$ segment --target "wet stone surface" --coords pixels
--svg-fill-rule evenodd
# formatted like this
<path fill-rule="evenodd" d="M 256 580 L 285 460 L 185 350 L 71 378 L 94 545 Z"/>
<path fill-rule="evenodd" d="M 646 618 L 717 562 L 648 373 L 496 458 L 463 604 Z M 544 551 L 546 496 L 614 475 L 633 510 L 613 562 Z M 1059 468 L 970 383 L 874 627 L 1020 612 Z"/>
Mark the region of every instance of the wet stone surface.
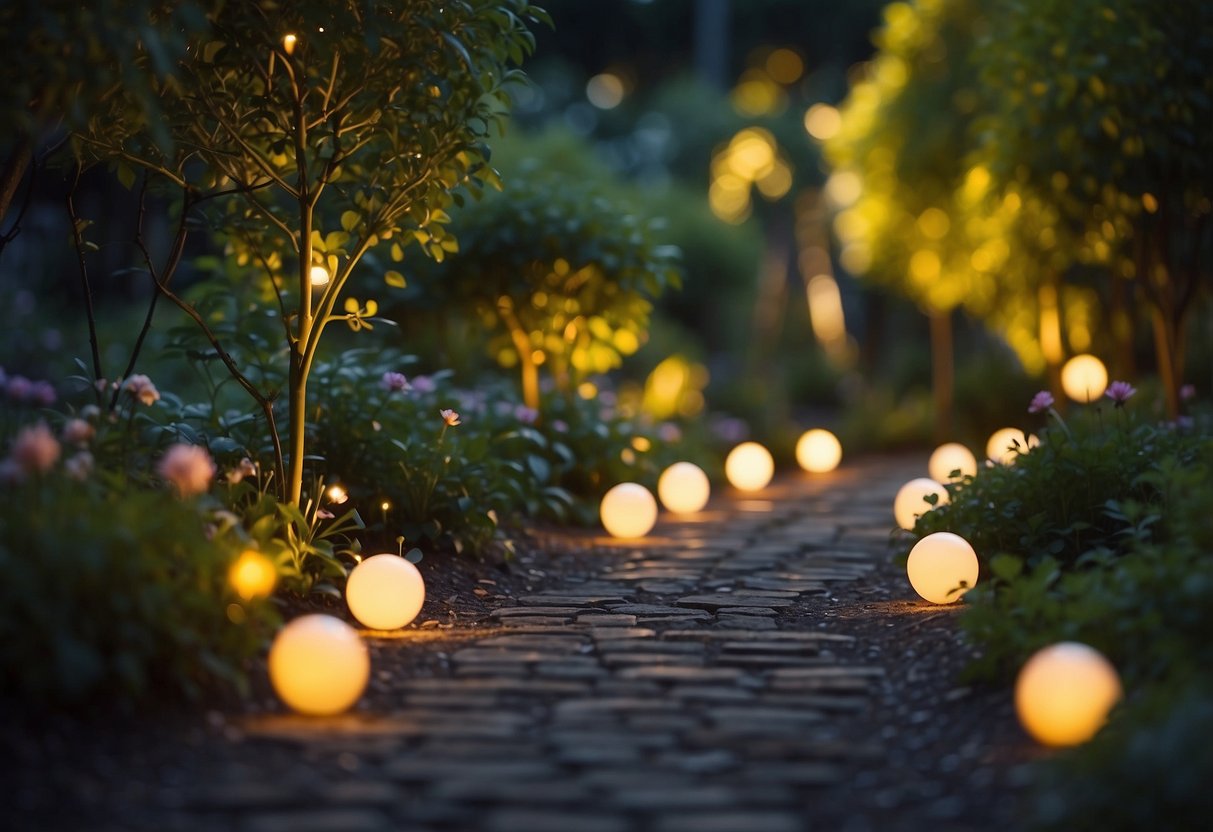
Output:
<path fill-rule="evenodd" d="M 950 609 L 930 607 L 913 596 L 889 550 L 892 496 L 904 481 L 921 475 L 922 459 L 861 462 L 826 477 L 788 476 L 757 500 L 720 496 L 702 516 L 683 521 L 664 517 L 650 541 L 626 544 L 551 534 L 522 585 L 484 577 L 477 609 L 444 615 L 428 606 L 417 625 L 388 638 L 368 634 L 374 668 L 371 687 L 353 713 L 327 720 L 286 715 L 265 691 L 247 709 L 142 724 L 120 735 L 84 727 L 83 753 L 64 736 L 21 733 L 15 751 L 25 771 L 10 802 L 20 827 L 164 830 L 503 832 L 790 832 L 805 830 L 1017 829 L 1022 764 L 1033 753 L 1015 728 L 1007 692 L 959 688 L 954 679 L 965 658 Z M 565 562 L 561 547 L 581 548 L 582 556 Z"/>

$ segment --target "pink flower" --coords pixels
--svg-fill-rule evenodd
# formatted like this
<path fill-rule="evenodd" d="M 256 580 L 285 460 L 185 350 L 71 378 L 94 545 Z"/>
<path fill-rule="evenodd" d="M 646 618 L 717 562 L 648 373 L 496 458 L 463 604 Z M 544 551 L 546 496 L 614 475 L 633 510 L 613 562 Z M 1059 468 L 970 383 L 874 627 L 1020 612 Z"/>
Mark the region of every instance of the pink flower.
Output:
<path fill-rule="evenodd" d="M 136 374 L 126 379 L 122 386 L 124 389 L 143 404 L 148 407 L 160 399 L 160 395 L 156 387 L 146 375 Z"/>
<path fill-rule="evenodd" d="M 317 508 L 316 513 L 316 517 L 319 519 L 333 519 L 335 515 L 331 512 L 323 508 Z"/>
<path fill-rule="evenodd" d="M 1188 401 L 1194 398 L 1196 394 L 1196 389 L 1194 384 L 1183 384 L 1179 390 L 1179 396 L 1182 401 Z"/>
<path fill-rule="evenodd" d="M 385 390 L 391 392 L 401 392 L 408 391 L 411 387 L 404 374 L 396 372 L 385 372 L 380 379 L 380 387 Z"/>
<path fill-rule="evenodd" d="M 234 468 L 227 473 L 226 478 L 229 484 L 237 484 L 247 477 L 255 477 L 257 473 L 256 465 L 247 457 L 241 459 L 240 463 Z"/>
<path fill-rule="evenodd" d="M 70 478 L 77 481 L 84 481 L 91 473 L 94 467 L 94 458 L 92 454 L 87 451 L 80 451 L 65 461 L 64 466 L 65 471 Z"/>
<path fill-rule="evenodd" d="M 563 420 L 557 419 L 551 422 L 551 428 L 558 433 L 567 433 L 569 429 L 568 423 Z"/>
<path fill-rule="evenodd" d="M 23 403 L 29 400 L 33 390 L 33 383 L 26 377 L 19 375 L 13 375 L 6 380 L 5 391 L 8 397 L 14 401 Z"/>
<path fill-rule="evenodd" d="M 186 498 L 204 493 L 208 490 L 216 471 L 216 466 L 206 449 L 196 445 L 180 443 L 170 446 L 156 467 L 157 473 L 174 487 L 180 497 Z"/>
<path fill-rule="evenodd" d="M 45 423 L 40 422 L 35 425 L 26 427 L 21 430 L 14 441 L 10 453 L 10 457 L 22 474 L 43 473 L 50 470 L 61 455 L 61 446 Z"/>
<path fill-rule="evenodd" d="M 1127 400 L 1134 395 L 1136 391 L 1128 382 L 1122 381 L 1113 381 L 1108 387 L 1104 395 L 1114 401 L 1116 407 L 1122 407 Z"/>
<path fill-rule="evenodd" d="M 460 415 L 456 412 L 450 409 L 442 409 L 440 413 L 446 425 L 452 427 L 460 424 Z"/>
<path fill-rule="evenodd" d="M 82 446 L 86 445 L 95 436 L 95 429 L 93 425 L 81 418 L 72 418 L 64 426 L 62 432 L 63 441 L 71 445 Z"/>
<path fill-rule="evenodd" d="M 1054 398 L 1049 391 L 1039 391 L 1033 398 L 1028 408 L 1029 414 L 1036 414 L 1051 408 L 1054 404 Z"/>

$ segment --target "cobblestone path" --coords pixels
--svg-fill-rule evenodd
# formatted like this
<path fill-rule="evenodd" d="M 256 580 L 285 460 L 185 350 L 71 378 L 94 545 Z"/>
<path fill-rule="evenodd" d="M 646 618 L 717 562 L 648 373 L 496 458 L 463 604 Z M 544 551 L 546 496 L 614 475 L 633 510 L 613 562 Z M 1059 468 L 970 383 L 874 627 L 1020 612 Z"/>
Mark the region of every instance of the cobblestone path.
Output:
<path fill-rule="evenodd" d="M 902 703 L 914 674 L 891 679 L 880 650 L 864 643 L 873 627 L 914 626 L 942 614 L 913 598 L 908 586 L 890 589 L 872 576 L 887 568 L 892 498 L 898 486 L 921 471 L 920 461 L 888 460 L 845 469 L 827 478 L 788 478 L 754 500 L 723 496 L 695 521 L 666 520 L 641 544 L 604 549 L 597 574 L 564 579 L 517 598 L 499 598 L 488 620 L 461 624 L 436 641 L 421 641 L 422 629 L 394 638 L 371 638 L 373 686 L 358 712 L 318 721 L 282 714 L 229 719 L 203 771 L 182 771 L 159 809 L 157 828 L 244 830 L 248 832 L 366 832 L 393 829 L 421 832 L 786 832 L 810 829 L 964 829 L 997 826 L 1007 807 L 984 799 L 1003 770 L 973 744 L 943 755 L 897 738 L 900 723 L 927 723 L 945 702 L 932 697 L 923 707 Z M 988 817 L 972 817 L 973 796 L 950 793 L 929 772 L 968 769 Z M 425 655 L 406 670 L 392 663 L 402 650 Z M 837 613 L 866 599 L 873 610 L 856 618 Z M 915 612 L 883 623 L 874 618 L 898 608 Z"/>

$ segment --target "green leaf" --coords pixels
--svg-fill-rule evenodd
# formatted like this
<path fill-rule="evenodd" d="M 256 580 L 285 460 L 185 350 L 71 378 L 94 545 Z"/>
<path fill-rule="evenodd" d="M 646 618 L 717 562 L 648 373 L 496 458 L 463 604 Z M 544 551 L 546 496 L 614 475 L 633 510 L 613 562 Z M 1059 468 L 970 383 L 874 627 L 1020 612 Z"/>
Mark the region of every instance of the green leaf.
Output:
<path fill-rule="evenodd" d="M 405 277 L 400 272 L 393 270 L 389 270 L 384 274 L 385 283 L 390 287 L 403 289 L 407 285 Z"/>
<path fill-rule="evenodd" d="M 358 225 L 361 220 L 360 216 L 357 212 L 350 210 L 343 212 L 340 218 L 341 227 L 348 232 L 352 232 Z"/>

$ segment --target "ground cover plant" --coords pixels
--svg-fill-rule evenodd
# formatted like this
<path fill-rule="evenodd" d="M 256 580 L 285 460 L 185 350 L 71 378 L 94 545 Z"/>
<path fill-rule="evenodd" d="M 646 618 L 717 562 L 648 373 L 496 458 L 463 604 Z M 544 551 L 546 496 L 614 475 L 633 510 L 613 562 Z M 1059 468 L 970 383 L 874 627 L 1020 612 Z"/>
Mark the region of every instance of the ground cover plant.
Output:
<path fill-rule="evenodd" d="M 1083 641 L 1108 656 L 1122 677 L 1128 694 L 1107 728 L 1085 747 L 1067 753 L 1039 771 L 1039 823 L 1045 828 L 1075 828 L 1075 824 L 1135 829 L 1149 817 L 1196 818 L 1208 810 L 1205 789 L 1213 762 L 1201 748 L 1186 754 L 1187 722 L 1198 726 L 1213 702 L 1212 652 L 1206 634 L 1213 625 L 1213 564 L 1207 554 L 1213 541 L 1207 520 L 1213 459 L 1213 422 L 1202 408 L 1174 422 L 1159 421 L 1125 382 L 1114 382 L 1105 399 L 1063 419 L 1047 393 L 1038 394 L 1030 409 L 1050 424 L 1039 432 L 1040 445 L 1019 455 L 1012 464 L 988 467 L 948 488 L 951 501 L 921 516 L 915 534 L 951 530 L 973 543 L 982 561 L 982 577 L 966 596 L 960 627 L 978 652 L 966 672 L 971 679 L 1007 683 L 1034 650 L 1061 641 Z M 1178 777 L 1160 762 L 1178 754 L 1188 761 Z M 1136 781 L 1131 799 L 1116 785 Z"/>

